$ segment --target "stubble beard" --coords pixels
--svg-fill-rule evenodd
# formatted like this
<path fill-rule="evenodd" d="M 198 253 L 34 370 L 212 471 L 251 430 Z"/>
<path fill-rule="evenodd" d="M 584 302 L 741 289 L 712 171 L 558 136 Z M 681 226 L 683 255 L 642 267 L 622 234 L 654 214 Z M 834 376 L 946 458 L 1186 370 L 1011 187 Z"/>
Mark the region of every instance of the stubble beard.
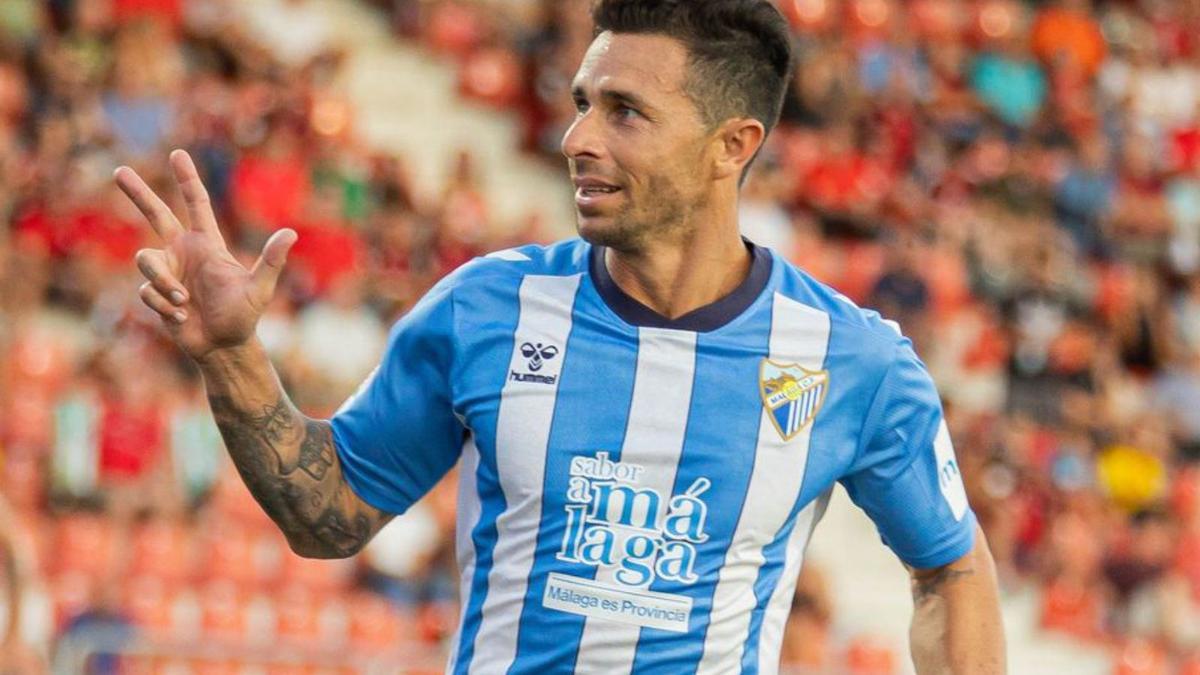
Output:
<path fill-rule="evenodd" d="M 627 200 L 616 213 L 611 216 L 611 224 L 597 228 L 584 228 L 581 213 L 576 227 L 581 237 L 593 245 L 609 248 L 619 252 L 633 254 L 644 250 L 648 242 L 684 235 L 692 225 L 688 216 L 690 209 L 680 191 L 668 181 L 661 179 L 650 179 L 647 192 L 653 195 L 654 201 L 639 209 L 628 194 Z"/>

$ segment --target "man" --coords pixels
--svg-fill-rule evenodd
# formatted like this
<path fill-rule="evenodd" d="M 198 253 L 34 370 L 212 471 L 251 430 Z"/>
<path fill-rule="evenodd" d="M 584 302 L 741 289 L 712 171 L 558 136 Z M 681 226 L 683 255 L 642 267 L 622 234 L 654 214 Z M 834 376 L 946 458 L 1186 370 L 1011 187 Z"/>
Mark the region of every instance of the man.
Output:
<path fill-rule="evenodd" d="M 787 25 L 767 0 L 601 0 L 594 8 L 597 35 L 573 84 L 578 116 L 562 143 L 575 182 L 580 240 L 500 252 L 464 266 L 437 285 L 394 329 L 381 367 L 329 422 L 303 417 L 287 399 L 253 331 L 296 235 L 288 229 L 275 233 L 250 271 L 226 252 L 195 167 L 182 151 L 170 157 L 191 218 L 186 229 L 130 169 L 118 169 L 117 180 L 166 241 L 165 249 L 140 252 L 138 266 L 149 280 L 140 293 L 204 373 L 213 412 L 244 480 L 299 554 L 320 557 L 352 556 L 395 513 L 403 512 L 462 457 L 458 541 L 463 610 L 449 673 L 775 673 L 790 597 L 809 536 L 838 480 L 876 522 L 886 542 L 914 571 L 913 655 L 921 673 L 1002 673 L 1003 644 L 992 561 L 965 498 L 934 386 L 907 341 L 893 327 L 738 235 L 737 210 L 739 182 L 778 117 L 791 63 Z"/>

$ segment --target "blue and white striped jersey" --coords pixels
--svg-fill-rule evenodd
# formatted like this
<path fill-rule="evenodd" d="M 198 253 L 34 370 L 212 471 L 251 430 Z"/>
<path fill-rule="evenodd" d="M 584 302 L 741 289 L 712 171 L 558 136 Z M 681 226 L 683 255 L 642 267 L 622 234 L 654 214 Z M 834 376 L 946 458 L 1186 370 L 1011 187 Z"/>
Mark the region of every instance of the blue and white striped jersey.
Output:
<path fill-rule="evenodd" d="M 457 547 L 463 610 L 448 672 L 467 675 L 501 673 L 764 673 L 777 672 L 783 630 L 805 547 L 837 480 L 873 519 L 886 543 L 909 565 L 935 568 L 970 551 L 975 521 L 967 503 L 935 388 L 907 339 L 873 312 L 863 310 L 767 250 L 752 246 L 752 273 L 732 295 L 677 320 L 666 320 L 624 294 L 607 274 L 602 250 L 574 239 L 549 247 L 523 247 L 475 260 L 443 280 L 394 328 L 382 366 L 332 419 L 336 443 L 346 479 L 364 500 L 385 511 L 402 513 L 461 459 Z"/>

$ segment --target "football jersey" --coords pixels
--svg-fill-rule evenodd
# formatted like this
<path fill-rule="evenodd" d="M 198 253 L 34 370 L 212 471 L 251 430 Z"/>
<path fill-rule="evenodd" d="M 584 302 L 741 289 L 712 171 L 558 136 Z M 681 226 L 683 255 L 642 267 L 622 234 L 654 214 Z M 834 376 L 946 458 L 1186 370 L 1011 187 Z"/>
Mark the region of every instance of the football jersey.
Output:
<path fill-rule="evenodd" d="M 975 519 L 968 506 L 935 386 L 899 328 L 819 283 L 771 251 L 746 243 L 754 259 L 748 277 L 730 296 L 671 321 L 626 295 L 607 273 L 603 249 L 575 239 L 554 246 L 511 249 L 471 262 L 442 280 L 393 328 L 383 363 L 331 420 L 347 483 L 363 500 L 387 512 L 402 513 L 461 461 L 457 530 L 462 612 L 447 671 L 456 674 L 776 673 L 785 623 L 806 546 L 838 480 L 874 521 L 885 543 L 911 567 L 933 568 L 963 557 L 973 546 Z"/>

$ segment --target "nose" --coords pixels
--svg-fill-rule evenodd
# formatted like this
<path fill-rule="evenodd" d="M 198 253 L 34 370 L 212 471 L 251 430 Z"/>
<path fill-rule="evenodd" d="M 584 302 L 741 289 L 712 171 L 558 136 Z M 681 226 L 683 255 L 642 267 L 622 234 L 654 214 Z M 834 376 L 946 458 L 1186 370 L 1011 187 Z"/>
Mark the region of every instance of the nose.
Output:
<path fill-rule="evenodd" d="M 564 134 L 561 144 L 561 151 L 570 160 L 586 159 L 598 159 L 602 154 L 601 147 L 595 121 L 591 110 L 578 116 Z"/>

